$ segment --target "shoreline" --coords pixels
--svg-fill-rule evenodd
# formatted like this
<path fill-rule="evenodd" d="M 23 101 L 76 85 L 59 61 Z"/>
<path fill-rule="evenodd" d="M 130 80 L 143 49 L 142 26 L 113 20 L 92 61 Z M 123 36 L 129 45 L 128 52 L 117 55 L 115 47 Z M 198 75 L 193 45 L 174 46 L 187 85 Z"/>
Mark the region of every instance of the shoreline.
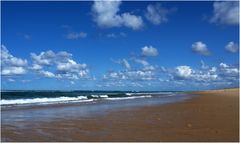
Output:
<path fill-rule="evenodd" d="M 34 130 L 23 129 L 20 134 L 18 128 L 11 126 L 2 126 L 2 136 L 5 140 L 12 139 L 9 141 L 174 141 L 239 141 L 239 89 L 225 89 L 225 90 L 194 92 L 189 92 L 188 94 L 198 95 L 185 101 L 161 105 L 157 105 L 138 107 L 130 109 L 128 108 L 109 112 L 103 115 L 97 115 L 93 117 L 74 119 L 69 118 L 67 119 L 44 122 L 33 123 Z"/>
<path fill-rule="evenodd" d="M 21 110 L 32 110 L 36 109 L 36 110 L 40 109 L 55 108 L 73 107 L 86 106 L 98 105 L 105 104 L 110 104 L 116 102 L 122 103 L 123 102 L 139 101 L 151 99 L 154 101 L 152 104 L 167 104 L 163 102 L 165 102 L 169 103 L 163 98 L 169 98 L 171 97 L 176 98 L 175 100 L 169 102 L 179 102 L 177 101 L 180 100 L 186 100 L 183 98 L 189 98 L 189 96 L 185 93 L 178 93 L 178 95 L 184 95 L 178 99 L 177 98 L 177 97 L 173 95 L 169 96 L 170 95 L 161 95 L 155 94 L 158 96 L 154 96 L 148 97 L 138 98 L 138 96 L 135 97 L 137 98 L 127 99 L 112 100 L 108 99 L 96 100 L 84 102 L 80 101 L 81 102 L 75 101 L 77 102 L 68 102 L 64 103 L 58 102 L 60 103 L 39 104 L 23 104 L 8 106 L 5 105 L 1 106 L 1 110 L 2 112 L 16 110 L 14 111 Z M 159 99 L 163 100 L 159 102 L 155 102 Z M 138 106 L 142 107 L 140 106 L 145 106 L 145 104 L 141 105 Z M 149 104 L 151 104 L 150 102 Z M 154 100 L 155 99 L 157 100 Z M 162 102 L 164 103 L 161 103 Z"/>

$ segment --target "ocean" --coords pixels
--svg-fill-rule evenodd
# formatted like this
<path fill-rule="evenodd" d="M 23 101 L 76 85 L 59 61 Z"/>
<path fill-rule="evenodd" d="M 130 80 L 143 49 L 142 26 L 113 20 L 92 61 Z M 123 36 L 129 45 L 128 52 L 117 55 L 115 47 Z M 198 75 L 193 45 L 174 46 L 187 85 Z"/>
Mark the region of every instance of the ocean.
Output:
<path fill-rule="evenodd" d="M 161 92 L 154 91 L 156 92 L 144 92 L 114 91 L 2 91 L 1 94 L 1 104 L 2 108 L 6 107 L 15 106 L 43 105 L 50 104 L 77 103 L 94 102 L 106 100 L 127 100 L 141 98 L 162 97 L 168 97 L 173 96 L 177 94 L 177 92 L 171 92 L 167 91 Z"/>
<path fill-rule="evenodd" d="M 56 120 L 68 118 L 83 118 L 91 116 L 102 115 L 109 112 L 113 111 L 138 107 L 151 106 L 177 102 L 183 101 L 192 97 L 181 92 L 161 91 L 147 92 L 143 92 L 115 91 L 1 91 L 1 117 L 2 125 L 10 125 L 23 126 L 21 122 L 33 122 Z"/>

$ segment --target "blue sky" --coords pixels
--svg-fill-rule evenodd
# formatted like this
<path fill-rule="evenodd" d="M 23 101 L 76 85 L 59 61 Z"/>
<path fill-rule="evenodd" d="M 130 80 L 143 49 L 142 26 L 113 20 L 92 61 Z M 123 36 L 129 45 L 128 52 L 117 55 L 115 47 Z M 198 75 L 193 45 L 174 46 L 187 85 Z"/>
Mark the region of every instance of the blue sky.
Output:
<path fill-rule="evenodd" d="M 237 87 L 239 80 L 239 18 L 239 7 L 237 2 L 216 2 L 212 1 L 200 2 L 172 2 L 156 1 L 152 2 L 104 1 L 87 1 L 83 2 L 1 2 L 2 29 L 1 58 L 1 89 L 22 89 L 91 90 L 196 90 L 229 87 Z"/>

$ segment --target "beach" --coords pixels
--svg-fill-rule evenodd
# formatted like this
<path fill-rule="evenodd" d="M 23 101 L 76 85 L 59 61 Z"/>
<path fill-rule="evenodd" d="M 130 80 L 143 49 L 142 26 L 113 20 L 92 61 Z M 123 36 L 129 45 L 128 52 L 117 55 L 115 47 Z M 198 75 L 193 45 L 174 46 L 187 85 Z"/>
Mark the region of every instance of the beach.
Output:
<path fill-rule="evenodd" d="M 235 142 L 239 141 L 239 88 L 235 89 L 230 89 L 199 92 L 189 92 L 184 94 L 195 95 L 188 99 L 173 103 L 169 103 L 160 105 L 156 104 L 152 105 L 139 106 L 114 110 L 104 110 L 104 114 L 97 114 L 94 116 L 79 117 L 79 118 L 68 116 L 58 119 L 41 122 L 33 122 L 18 121 L 22 124 L 26 124 L 28 128 L 23 128 L 9 124 L 2 124 L 1 131 L 2 141 L 122 141 L 120 142 L 127 141 L 178 141 L 222 141 Z"/>

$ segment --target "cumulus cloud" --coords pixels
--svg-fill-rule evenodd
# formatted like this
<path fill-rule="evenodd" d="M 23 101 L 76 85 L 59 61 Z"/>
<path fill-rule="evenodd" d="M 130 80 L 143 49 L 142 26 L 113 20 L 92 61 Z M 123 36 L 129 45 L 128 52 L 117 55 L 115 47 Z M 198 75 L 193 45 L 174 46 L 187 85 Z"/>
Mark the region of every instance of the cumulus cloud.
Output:
<path fill-rule="evenodd" d="M 225 1 L 221 2 L 214 2 L 213 7 L 214 9 L 212 19 L 211 17 L 210 22 L 218 23 L 222 24 L 233 25 L 238 25 L 239 23 L 239 2 L 237 1 Z"/>
<path fill-rule="evenodd" d="M 42 52 L 38 55 L 34 53 L 31 53 L 31 57 L 33 61 L 33 65 L 32 65 L 31 69 L 44 76 L 44 77 L 53 78 L 64 79 L 62 78 L 69 79 L 75 79 L 83 78 L 87 76 L 89 71 L 86 64 L 85 63 L 81 64 L 78 63 L 72 59 L 72 54 L 62 51 L 55 53 L 52 51 L 45 51 L 47 52 Z M 52 71 L 47 71 L 46 68 L 50 68 L 50 67 L 55 69 L 53 69 L 56 73 L 50 72 Z"/>
<path fill-rule="evenodd" d="M 120 14 L 119 13 L 120 9 L 121 1 L 94 1 L 94 3 L 92 7 L 93 17 L 94 15 L 94 20 L 97 24 L 100 27 L 104 27 L 108 28 L 115 27 L 119 27 L 123 26 L 128 27 L 134 29 L 134 30 L 139 29 L 143 26 L 143 21 L 141 17 L 142 16 L 138 16 L 128 13 L 128 12 Z"/>
<path fill-rule="evenodd" d="M 239 79 L 239 72 L 238 65 L 229 65 L 225 63 L 220 63 L 218 67 L 210 67 L 207 69 L 200 70 L 194 69 L 193 69 L 189 66 L 180 66 L 176 67 L 175 71 L 170 74 L 171 78 L 172 76 L 172 81 L 182 81 L 181 83 L 189 84 L 191 83 L 204 85 L 208 85 L 210 84 L 215 85 L 219 84 L 226 85 L 227 83 L 230 84 L 237 84 Z"/>
<path fill-rule="evenodd" d="M 1 45 L 1 75 L 7 76 L 20 75 L 25 74 L 27 72 L 26 68 L 27 64 L 27 60 L 15 57 L 9 53 L 9 52 L 5 46 L 3 45 Z"/>
<path fill-rule="evenodd" d="M 142 49 L 142 55 L 145 56 L 157 56 L 158 54 L 158 50 L 155 48 L 151 46 L 144 46 Z"/>
<path fill-rule="evenodd" d="M 55 56 L 55 53 L 52 51 L 50 50 L 46 52 L 42 52 L 38 55 L 34 54 L 36 53 L 31 53 L 30 55 L 34 63 L 40 65 L 48 65 L 52 64 L 52 60 Z"/>
<path fill-rule="evenodd" d="M 210 53 L 208 49 L 206 44 L 200 41 L 197 41 L 199 42 L 194 42 L 196 43 L 192 44 L 192 51 L 197 53 L 201 55 L 207 56 L 211 54 Z"/>
<path fill-rule="evenodd" d="M 70 73 L 74 73 L 78 75 L 79 77 L 83 77 L 87 74 L 88 70 L 86 70 L 87 66 L 86 64 L 79 64 L 74 61 L 75 60 L 70 59 L 65 62 L 58 62 L 57 64 L 57 68 L 58 72 L 65 74 Z"/>
<path fill-rule="evenodd" d="M 198 68 L 194 69 L 188 65 L 184 65 L 178 66 L 174 68 L 167 68 L 163 67 L 159 68 L 157 66 L 153 66 L 149 64 L 140 68 L 135 68 L 133 67 L 129 70 L 111 71 L 106 74 L 104 74 L 103 78 L 105 82 L 109 83 L 110 82 L 122 82 L 126 86 L 131 86 L 128 82 L 133 82 L 138 84 L 147 85 L 147 83 L 153 86 L 159 85 L 159 82 L 169 83 L 173 86 L 181 86 L 181 87 L 189 85 L 204 87 L 211 85 L 212 86 L 219 86 L 223 87 L 234 86 L 238 85 L 239 76 L 239 72 L 238 65 L 229 65 L 225 63 L 221 63 L 217 66 L 212 67 L 208 66 L 202 61 L 201 62 L 205 64 Z"/>
<path fill-rule="evenodd" d="M 177 67 L 176 68 L 176 76 L 180 78 L 189 78 L 190 77 L 192 73 L 192 69 L 188 66 L 179 66 Z"/>
<path fill-rule="evenodd" d="M 189 66 L 180 66 L 176 67 L 175 71 L 172 76 L 174 80 L 181 80 L 186 82 L 184 83 L 192 82 L 196 82 L 201 84 L 203 83 L 216 81 L 218 79 L 218 75 L 216 73 L 216 69 L 214 68 L 209 69 L 211 70 L 203 70 L 205 71 L 199 70 L 195 70 L 193 69 Z"/>
<path fill-rule="evenodd" d="M 71 32 L 66 35 L 66 39 L 72 40 L 76 40 L 82 38 L 86 38 L 87 37 L 87 33 L 83 32 L 75 33 L 77 32 Z"/>
<path fill-rule="evenodd" d="M 24 60 L 20 58 L 17 58 L 10 54 L 6 47 L 3 45 L 1 45 L 1 53 L 0 57 L 1 55 L 1 60 L 2 64 L 5 64 L 13 66 L 23 66 L 27 65 L 27 60 Z"/>
<path fill-rule="evenodd" d="M 43 67 L 41 65 L 37 64 L 33 64 L 31 68 L 30 66 L 30 69 L 35 70 L 41 70 Z"/>
<path fill-rule="evenodd" d="M 44 77 L 53 78 L 55 77 L 55 74 L 51 72 L 47 71 L 40 71 L 39 73 L 43 75 Z"/>
<path fill-rule="evenodd" d="M 147 6 L 147 12 L 145 14 L 146 19 L 150 21 L 152 23 L 156 25 L 159 25 L 160 24 L 168 21 L 167 15 L 173 11 L 174 10 L 169 10 L 161 6 L 161 4 L 157 3 L 158 4 L 154 5 L 151 4 Z"/>
<path fill-rule="evenodd" d="M 129 27 L 135 30 L 138 29 L 139 29 L 143 26 L 143 22 L 141 17 L 140 16 L 136 16 L 129 13 L 123 13 L 122 16 L 122 22 L 124 26 Z"/>
<path fill-rule="evenodd" d="M 231 66 L 227 64 L 223 63 L 220 63 L 219 65 L 221 73 L 220 74 L 224 75 L 222 76 L 231 77 L 237 77 L 239 74 L 239 68 L 236 66 Z"/>
<path fill-rule="evenodd" d="M 26 73 L 26 69 L 23 67 L 6 67 L 2 69 L 1 74 L 1 75 L 5 76 L 20 75 L 25 74 Z"/>
<path fill-rule="evenodd" d="M 233 41 L 229 42 L 225 47 L 225 51 L 226 50 L 229 52 L 233 53 L 237 53 L 239 49 L 239 45 L 235 43 Z"/>
<path fill-rule="evenodd" d="M 52 51 L 51 50 L 42 52 L 39 54 L 31 53 L 30 55 L 32 60 L 32 64 L 29 68 L 27 60 L 15 57 L 8 52 L 7 48 L 3 45 L 1 45 L 1 75 L 4 76 L 11 76 L 22 75 L 27 73 L 27 69 L 36 73 L 43 77 L 60 79 L 64 79 L 75 80 L 83 78 L 89 78 L 88 75 L 89 71 L 87 65 L 84 63 L 80 64 L 73 60 L 72 56 L 73 55 L 69 53 L 64 51 L 56 52 L 56 53 Z"/>

